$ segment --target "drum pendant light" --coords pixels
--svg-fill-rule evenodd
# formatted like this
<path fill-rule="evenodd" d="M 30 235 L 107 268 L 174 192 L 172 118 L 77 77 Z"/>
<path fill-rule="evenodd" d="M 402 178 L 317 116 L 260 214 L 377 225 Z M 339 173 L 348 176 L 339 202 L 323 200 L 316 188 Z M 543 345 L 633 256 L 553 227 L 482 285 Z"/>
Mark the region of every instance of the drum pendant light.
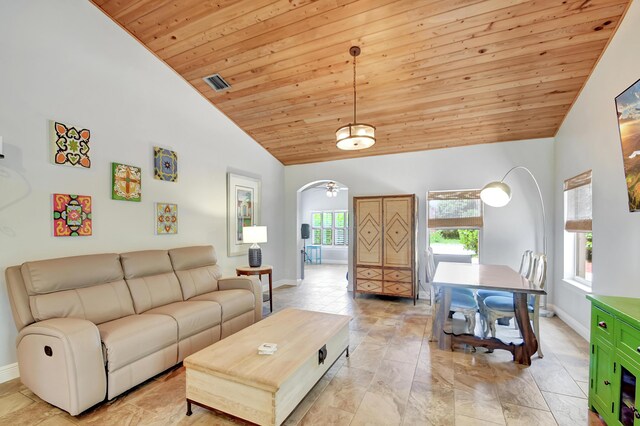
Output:
<path fill-rule="evenodd" d="M 375 144 L 375 127 L 371 125 L 357 122 L 356 116 L 357 110 L 356 81 L 356 57 L 360 55 L 361 51 L 360 47 L 356 46 L 352 46 L 348 51 L 353 58 L 353 91 L 354 97 L 353 106 L 354 110 L 353 115 L 353 122 L 345 126 L 341 127 L 336 131 L 337 147 L 342 150 L 359 150 L 369 148 Z"/>

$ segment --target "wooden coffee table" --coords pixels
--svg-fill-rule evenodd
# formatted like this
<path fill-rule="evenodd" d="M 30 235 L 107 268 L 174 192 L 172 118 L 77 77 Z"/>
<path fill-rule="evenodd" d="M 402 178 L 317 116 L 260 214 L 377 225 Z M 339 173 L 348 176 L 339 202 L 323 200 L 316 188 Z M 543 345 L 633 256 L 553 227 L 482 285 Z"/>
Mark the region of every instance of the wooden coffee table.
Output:
<path fill-rule="evenodd" d="M 186 358 L 183 363 L 186 368 L 186 385 L 187 415 L 191 415 L 191 405 L 195 404 L 205 408 L 223 412 L 250 422 L 262 425 L 281 425 L 304 397 L 343 353 L 348 357 L 348 330 L 349 316 L 301 310 L 289 308 L 278 312 Z M 279 349 L 272 355 L 259 355 L 257 347 L 263 343 L 276 343 Z"/>

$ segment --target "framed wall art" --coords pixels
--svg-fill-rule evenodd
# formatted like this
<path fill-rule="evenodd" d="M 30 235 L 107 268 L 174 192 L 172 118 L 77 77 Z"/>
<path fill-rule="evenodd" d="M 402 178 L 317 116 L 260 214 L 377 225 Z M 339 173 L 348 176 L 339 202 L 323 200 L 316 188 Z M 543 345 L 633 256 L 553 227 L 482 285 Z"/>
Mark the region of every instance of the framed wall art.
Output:
<path fill-rule="evenodd" d="M 77 126 L 73 126 L 56 121 L 50 121 L 50 141 L 52 152 L 52 160 L 55 165 L 63 165 L 84 168 L 91 168 L 90 151 L 90 130 Z"/>
<path fill-rule="evenodd" d="M 638 80 L 618 96 L 615 99 L 619 128 L 622 150 L 623 161 L 628 197 L 629 210 L 632 212 L 640 211 L 640 80 Z"/>
<path fill-rule="evenodd" d="M 227 202 L 228 256 L 239 256 L 247 253 L 249 245 L 242 242 L 242 230 L 244 226 L 250 226 L 260 224 L 261 186 L 261 180 L 231 173 L 227 173 Z"/>
<path fill-rule="evenodd" d="M 155 231 L 156 235 L 177 234 L 178 230 L 178 208 L 177 204 L 165 203 L 155 203 Z"/>
<path fill-rule="evenodd" d="M 82 236 L 88 236 L 92 235 L 92 200 L 90 196 L 67 194 L 56 194 L 52 195 L 53 205 L 53 235 L 57 237 Z"/>
<path fill-rule="evenodd" d="M 177 152 L 158 147 L 154 147 L 154 178 L 160 180 L 172 182 L 176 182 L 178 174 L 177 167 L 178 158 L 177 157 Z"/>
<path fill-rule="evenodd" d="M 112 163 L 112 199 L 118 200 L 141 202 L 141 168 L 134 166 L 126 165 L 118 163 Z"/>

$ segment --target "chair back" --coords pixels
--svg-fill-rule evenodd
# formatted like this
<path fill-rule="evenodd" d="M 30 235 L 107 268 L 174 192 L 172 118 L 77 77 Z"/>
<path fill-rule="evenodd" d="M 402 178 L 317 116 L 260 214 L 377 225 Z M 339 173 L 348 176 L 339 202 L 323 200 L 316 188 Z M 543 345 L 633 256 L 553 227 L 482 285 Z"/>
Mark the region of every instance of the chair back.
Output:
<path fill-rule="evenodd" d="M 435 269 L 436 269 L 433 251 L 431 247 L 427 247 L 427 261 L 426 266 L 427 282 L 431 283 L 433 280 L 435 273 Z"/>
<path fill-rule="evenodd" d="M 546 282 L 547 260 L 546 255 L 541 253 L 537 253 L 532 256 L 532 261 L 533 265 L 530 279 L 534 284 L 542 289 L 544 289 Z"/>
<path fill-rule="evenodd" d="M 526 250 L 523 254 L 519 270 L 520 275 L 530 280 L 533 270 L 533 252 L 530 250 Z"/>

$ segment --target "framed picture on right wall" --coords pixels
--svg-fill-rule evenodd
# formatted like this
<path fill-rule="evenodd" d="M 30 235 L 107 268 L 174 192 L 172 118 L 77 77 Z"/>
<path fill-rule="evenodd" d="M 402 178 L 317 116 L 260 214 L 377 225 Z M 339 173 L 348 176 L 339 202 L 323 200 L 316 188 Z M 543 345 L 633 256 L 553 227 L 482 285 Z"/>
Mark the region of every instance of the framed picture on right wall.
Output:
<path fill-rule="evenodd" d="M 628 195 L 629 209 L 631 212 L 640 211 L 640 79 L 615 98 L 622 150 L 624 169 Z"/>

